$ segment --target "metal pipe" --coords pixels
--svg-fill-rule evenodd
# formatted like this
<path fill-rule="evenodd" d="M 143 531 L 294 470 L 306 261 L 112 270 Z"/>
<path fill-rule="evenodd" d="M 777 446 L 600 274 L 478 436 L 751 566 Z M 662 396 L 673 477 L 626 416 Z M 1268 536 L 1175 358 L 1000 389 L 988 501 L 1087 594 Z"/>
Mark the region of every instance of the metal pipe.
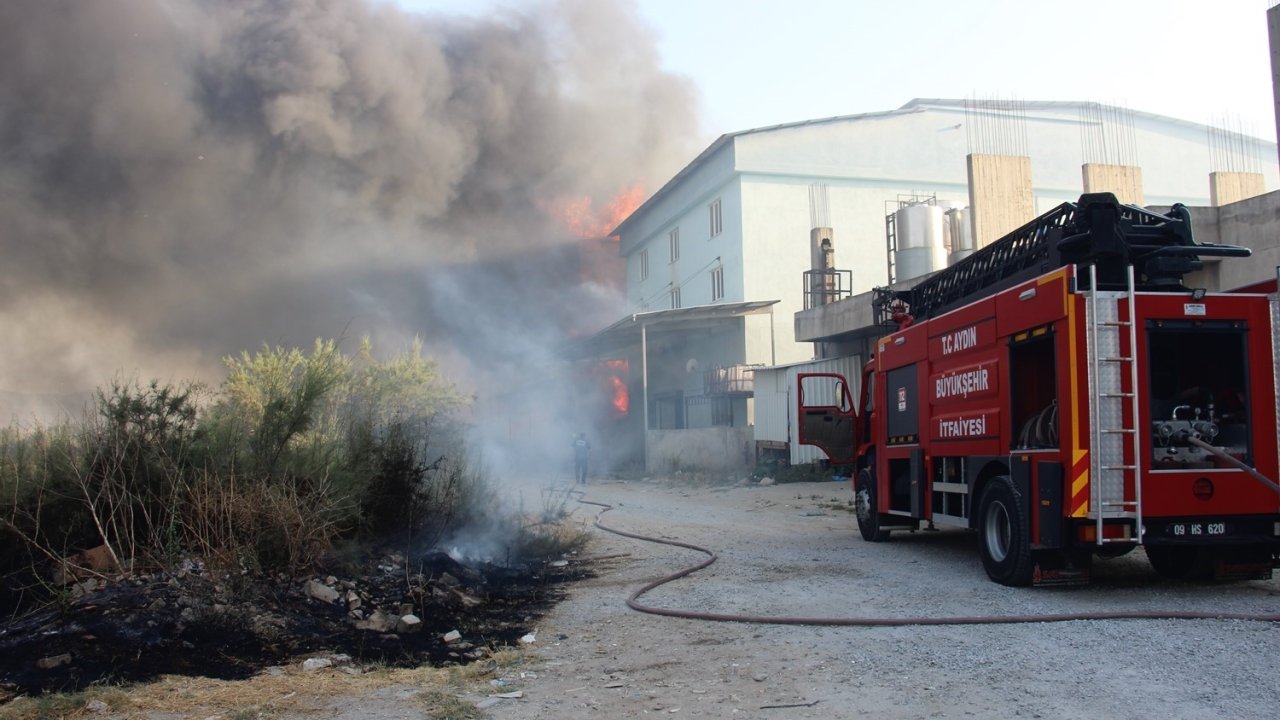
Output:
<path fill-rule="evenodd" d="M 1140 421 L 1137 328 L 1137 313 L 1135 293 L 1135 268 L 1130 263 L 1127 267 L 1127 293 L 1129 357 L 1130 383 L 1130 410 L 1134 432 L 1130 435 L 1133 469 L 1135 515 L 1135 525 L 1138 544 L 1143 544 L 1143 481 L 1141 447 L 1141 438 L 1136 429 L 1142 426 Z"/>
<path fill-rule="evenodd" d="M 771 366 L 776 366 L 776 349 L 774 323 L 774 310 L 772 304 L 769 308 L 770 322 L 770 335 L 771 357 Z"/>
<path fill-rule="evenodd" d="M 1102 463 L 1098 461 L 1101 447 L 1101 434 L 1098 426 L 1102 413 L 1097 387 L 1100 369 L 1098 354 L 1098 305 L 1097 298 L 1098 288 L 1096 263 L 1089 266 L 1090 274 L 1090 289 L 1088 303 L 1090 318 L 1087 329 L 1088 334 L 1087 341 L 1091 357 L 1088 363 L 1090 416 L 1090 456 L 1091 470 L 1089 479 L 1091 508 L 1096 517 L 1096 540 L 1100 547 L 1104 541 L 1104 528 L 1101 467 Z"/>
<path fill-rule="evenodd" d="M 1238 469 L 1242 470 L 1252 478 L 1274 491 L 1280 494 L 1280 485 L 1264 475 L 1259 471 L 1216 447 L 1193 436 L 1189 436 L 1185 439 L 1191 444 L 1201 448 L 1220 458 Z"/>
<path fill-rule="evenodd" d="M 647 325 L 641 322 L 641 349 L 643 421 L 642 434 L 642 460 L 644 468 L 648 471 L 648 451 L 647 444 L 649 426 L 648 379 L 647 346 Z"/>

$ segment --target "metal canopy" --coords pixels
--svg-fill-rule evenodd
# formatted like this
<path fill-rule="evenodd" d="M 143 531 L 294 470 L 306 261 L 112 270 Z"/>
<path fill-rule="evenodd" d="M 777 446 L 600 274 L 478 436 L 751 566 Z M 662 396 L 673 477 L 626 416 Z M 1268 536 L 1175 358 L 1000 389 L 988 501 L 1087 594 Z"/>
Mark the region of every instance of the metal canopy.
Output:
<path fill-rule="evenodd" d="M 772 312 L 772 307 L 780 300 L 770 300 L 708 305 L 638 313 L 627 316 L 591 336 L 567 344 L 560 354 L 566 359 L 575 360 L 595 358 L 632 348 L 641 344 L 641 329 L 645 328 L 648 333 L 665 333 L 684 332 L 714 327 L 727 319 Z"/>
<path fill-rule="evenodd" d="M 642 427 L 646 437 L 643 443 L 644 467 L 648 469 L 649 391 L 649 337 L 651 332 L 656 336 L 670 336 L 713 328 L 731 319 L 768 312 L 772 317 L 773 307 L 780 300 L 770 300 L 698 306 L 633 314 L 622 319 L 591 336 L 568 344 L 560 353 L 566 360 L 580 360 L 595 359 L 637 349 L 641 359 L 641 406 L 643 410 Z M 771 317 L 770 328 L 771 362 L 776 351 L 773 347 L 773 330 Z"/>

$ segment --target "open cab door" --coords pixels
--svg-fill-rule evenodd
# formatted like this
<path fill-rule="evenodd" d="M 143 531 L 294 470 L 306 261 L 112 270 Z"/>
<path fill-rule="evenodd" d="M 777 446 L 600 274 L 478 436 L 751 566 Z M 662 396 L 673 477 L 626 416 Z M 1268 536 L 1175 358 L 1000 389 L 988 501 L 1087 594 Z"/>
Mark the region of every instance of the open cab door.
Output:
<path fill-rule="evenodd" d="M 819 446 L 826 454 L 832 464 L 848 464 L 854 462 L 857 445 L 855 436 L 857 415 L 847 380 L 844 376 L 834 373 L 801 374 L 797 375 L 798 428 L 798 443 Z"/>

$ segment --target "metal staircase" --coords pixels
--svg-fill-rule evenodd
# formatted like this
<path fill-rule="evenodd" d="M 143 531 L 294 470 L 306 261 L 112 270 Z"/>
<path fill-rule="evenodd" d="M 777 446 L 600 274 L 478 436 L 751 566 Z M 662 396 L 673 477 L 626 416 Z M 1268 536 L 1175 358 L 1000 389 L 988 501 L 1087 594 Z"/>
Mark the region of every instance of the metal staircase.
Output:
<path fill-rule="evenodd" d="M 1090 445 L 1090 494 L 1089 517 L 1096 521 L 1096 541 L 1099 545 L 1110 542 L 1141 542 L 1143 477 L 1139 453 L 1140 439 L 1137 426 L 1139 416 L 1138 371 L 1135 355 L 1137 345 L 1134 267 L 1127 266 L 1127 282 L 1124 290 L 1099 290 L 1097 265 L 1089 265 L 1089 289 L 1085 294 L 1089 395 Z M 1131 517 L 1135 522 L 1134 538 L 1105 538 L 1103 531 L 1104 520 Z"/>

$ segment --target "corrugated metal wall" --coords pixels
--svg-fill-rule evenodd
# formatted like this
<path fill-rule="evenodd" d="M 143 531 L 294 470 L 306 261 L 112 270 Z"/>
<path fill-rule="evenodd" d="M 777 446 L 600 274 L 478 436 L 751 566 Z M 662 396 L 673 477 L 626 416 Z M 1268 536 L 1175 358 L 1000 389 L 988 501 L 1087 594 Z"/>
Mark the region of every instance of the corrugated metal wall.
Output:
<path fill-rule="evenodd" d="M 795 411 L 796 379 L 799 373 L 830 372 L 843 374 L 848 380 L 856 402 L 860 381 L 862 362 L 860 356 L 825 359 L 755 370 L 754 396 L 755 400 L 755 440 L 788 442 L 791 464 L 813 463 L 826 458 L 825 454 L 817 447 L 798 444 L 794 422 Z"/>

